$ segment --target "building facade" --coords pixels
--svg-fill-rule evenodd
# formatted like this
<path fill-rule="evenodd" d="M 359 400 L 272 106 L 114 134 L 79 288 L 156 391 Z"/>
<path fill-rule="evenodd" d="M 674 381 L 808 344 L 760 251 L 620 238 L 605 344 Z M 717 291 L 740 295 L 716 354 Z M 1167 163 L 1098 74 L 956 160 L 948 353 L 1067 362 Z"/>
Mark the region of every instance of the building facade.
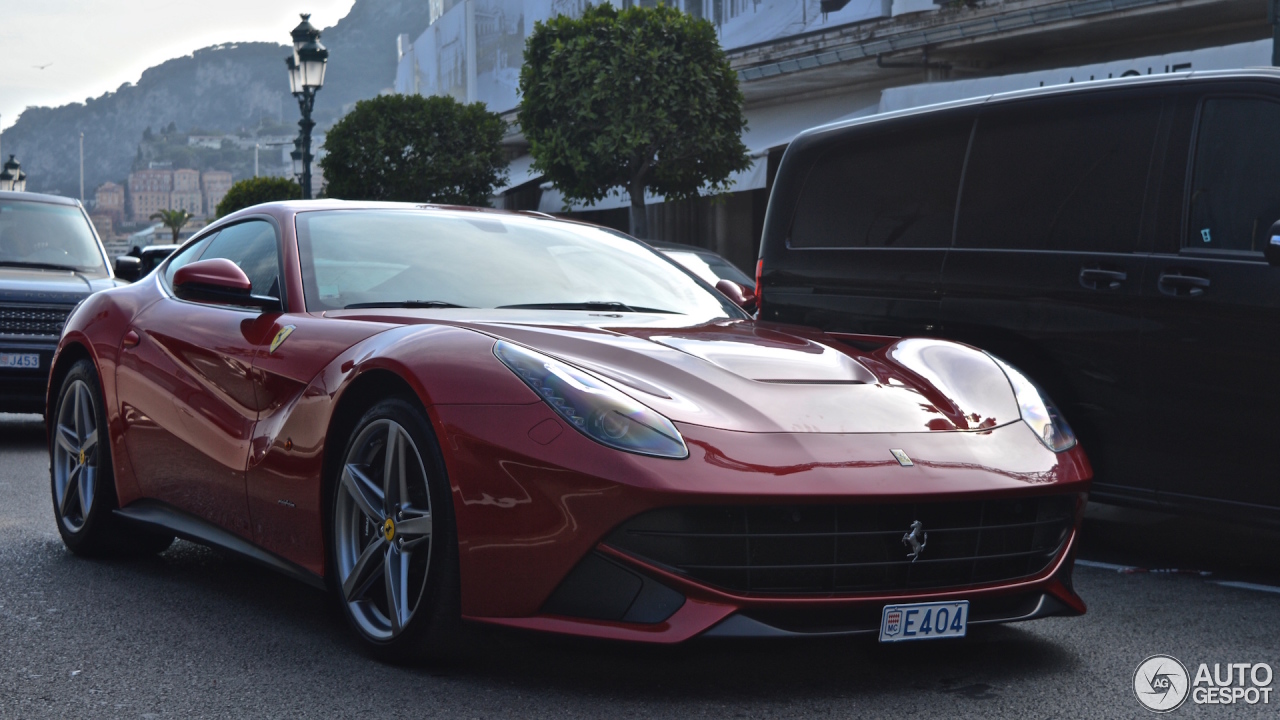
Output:
<path fill-rule="evenodd" d="M 205 215 L 200 184 L 200 173 L 192 169 L 180 169 L 174 171 L 173 189 L 170 201 L 172 210 L 185 210 L 193 216 L 200 217 Z"/>
<path fill-rule="evenodd" d="M 112 223 L 117 226 L 124 222 L 125 212 L 125 193 L 124 188 L 114 182 L 107 182 L 98 187 L 95 193 L 94 212 L 106 215 L 111 218 Z"/>
<path fill-rule="evenodd" d="M 132 172 L 128 178 L 130 217 L 131 222 L 147 222 L 152 214 L 170 208 L 173 179 L 173 171 L 166 169 L 146 169 Z"/>
<path fill-rule="evenodd" d="M 216 213 L 216 207 L 233 183 L 233 177 L 229 171 L 206 171 L 202 173 L 193 169 L 150 168 L 131 173 L 128 180 L 130 205 L 129 220 L 138 223 L 147 222 L 151 215 L 162 210 L 185 210 L 195 217 L 205 217 Z"/>
<path fill-rule="evenodd" d="M 216 215 L 217 207 L 233 184 L 233 178 L 231 172 L 221 171 L 206 171 L 200 176 L 205 211 L 207 216 L 212 217 Z"/>

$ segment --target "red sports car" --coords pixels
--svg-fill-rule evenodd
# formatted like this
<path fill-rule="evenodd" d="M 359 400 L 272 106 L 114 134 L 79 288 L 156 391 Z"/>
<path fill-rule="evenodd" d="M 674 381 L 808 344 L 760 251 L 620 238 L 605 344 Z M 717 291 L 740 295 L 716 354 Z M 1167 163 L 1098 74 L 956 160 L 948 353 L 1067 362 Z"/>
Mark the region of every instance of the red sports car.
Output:
<path fill-rule="evenodd" d="M 404 659 L 446 651 L 462 620 L 606 638 L 673 644 L 695 636 L 769 636 L 871 633 L 886 642 L 960 636 L 972 625 L 1084 612 L 1071 583 L 1073 547 L 1092 470 L 1052 403 L 1019 371 L 972 347 L 934 340 L 844 336 L 756 322 L 720 292 L 641 242 L 604 228 L 517 213 L 399 204 L 316 201 L 261 205 L 224 218 L 198 234 L 146 279 L 90 297 L 69 318 L 52 368 L 48 405 L 53 500 L 59 532 L 74 553 L 159 552 L 177 536 L 235 551 L 333 593 L 361 639 L 381 658 Z"/>

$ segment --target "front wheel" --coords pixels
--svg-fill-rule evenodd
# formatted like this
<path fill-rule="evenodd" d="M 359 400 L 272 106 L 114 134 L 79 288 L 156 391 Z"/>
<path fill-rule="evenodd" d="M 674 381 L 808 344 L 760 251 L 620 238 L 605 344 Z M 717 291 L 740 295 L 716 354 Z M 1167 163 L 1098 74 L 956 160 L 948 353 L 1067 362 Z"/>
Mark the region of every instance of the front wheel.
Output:
<path fill-rule="evenodd" d="M 333 485 L 330 537 L 334 589 L 343 612 L 372 653 L 381 660 L 397 662 L 448 658 L 459 626 L 457 555 L 449 486 L 434 435 L 420 408 L 402 399 L 388 399 L 374 405 L 358 422 L 348 442 Z"/>
<path fill-rule="evenodd" d="M 110 554 L 148 554 L 161 552 L 173 542 L 173 536 L 126 525 L 112 513 L 117 503 L 102 392 L 94 365 L 88 360 L 81 360 L 70 369 L 60 388 L 50 435 L 51 483 L 54 510 L 59 532 L 66 546 L 78 555 L 99 556 Z"/>

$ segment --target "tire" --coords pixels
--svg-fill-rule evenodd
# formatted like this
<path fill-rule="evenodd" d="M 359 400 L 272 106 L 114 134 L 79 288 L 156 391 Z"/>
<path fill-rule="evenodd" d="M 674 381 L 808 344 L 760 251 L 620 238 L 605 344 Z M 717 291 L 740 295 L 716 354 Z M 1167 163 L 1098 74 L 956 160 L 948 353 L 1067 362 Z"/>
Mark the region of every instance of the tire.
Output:
<path fill-rule="evenodd" d="M 131 526 L 112 513 L 118 506 L 102 391 L 94 365 L 89 359 L 77 361 L 64 378 L 50 425 L 50 480 L 55 520 L 64 544 L 75 554 L 91 557 L 114 555 L 143 555 L 161 553 L 172 543 L 174 536 Z"/>
<path fill-rule="evenodd" d="M 392 397 L 377 403 L 365 413 L 344 443 L 341 463 L 333 470 L 328 517 L 330 584 L 339 608 L 373 658 L 397 664 L 447 660 L 454 658 L 461 633 L 457 541 L 450 488 L 438 444 L 424 413 L 416 403 Z M 393 448 L 391 463 L 386 448 Z"/>

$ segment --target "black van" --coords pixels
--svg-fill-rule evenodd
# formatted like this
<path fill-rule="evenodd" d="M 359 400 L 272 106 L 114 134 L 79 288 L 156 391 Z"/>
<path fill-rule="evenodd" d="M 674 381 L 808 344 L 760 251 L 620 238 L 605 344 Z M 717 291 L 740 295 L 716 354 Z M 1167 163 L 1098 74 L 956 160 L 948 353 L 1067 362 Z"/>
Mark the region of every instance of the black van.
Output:
<path fill-rule="evenodd" d="M 992 96 L 817 128 L 797 137 L 781 160 L 768 208 L 761 251 L 761 319 L 867 335 L 931 335 L 968 342 L 1019 366 L 1043 385 L 1078 433 L 1096 469 L 1095 500 L 1280 522 L 1280 266 L 1280 252 L 1265 253 L 1280 215 L 1280 72 L 1261 69 L 1106 81 Z"/>

